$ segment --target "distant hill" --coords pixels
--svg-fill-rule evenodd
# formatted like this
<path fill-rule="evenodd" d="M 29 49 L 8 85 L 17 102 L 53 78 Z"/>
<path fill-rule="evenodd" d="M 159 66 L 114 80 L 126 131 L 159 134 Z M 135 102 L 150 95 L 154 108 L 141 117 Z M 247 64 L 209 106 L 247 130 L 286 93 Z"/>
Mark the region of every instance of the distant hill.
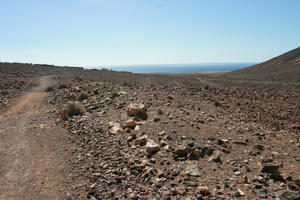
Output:
<path fill-rule="evenodd" d="M 296 81 L 300 81 L 300 47 L 295 49 L 260 64 L 255 65 L 238 70 L 230 72 L 224 75 L 224 78 L 234 79 L 253 80 L 279 80 Z"/>

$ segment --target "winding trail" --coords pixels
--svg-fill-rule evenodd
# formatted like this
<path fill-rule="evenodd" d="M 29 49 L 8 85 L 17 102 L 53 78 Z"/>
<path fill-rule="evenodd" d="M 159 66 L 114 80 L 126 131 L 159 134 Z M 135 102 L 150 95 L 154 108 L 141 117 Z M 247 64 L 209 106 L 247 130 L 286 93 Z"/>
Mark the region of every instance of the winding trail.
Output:
<path fill-rule="evenodd" d="M 39 199 L 60 200 L 67 199 L 65 190 L 67 183 L 66 179 L 67 170 L 66 159 L 68 146 L 67 139 L 67 134 L 64 129 L 56 126 L 54 118 L 51 118 L 51 109 L 46 100 L 48 94 L 44 92 L 46 87 L 51 83 L 51 77 L 42 77 L 39 86 L 30 92 L 28 92 L 18 99 L 16 104 L 0 115 L 0 200 L 35 200 Z"/>

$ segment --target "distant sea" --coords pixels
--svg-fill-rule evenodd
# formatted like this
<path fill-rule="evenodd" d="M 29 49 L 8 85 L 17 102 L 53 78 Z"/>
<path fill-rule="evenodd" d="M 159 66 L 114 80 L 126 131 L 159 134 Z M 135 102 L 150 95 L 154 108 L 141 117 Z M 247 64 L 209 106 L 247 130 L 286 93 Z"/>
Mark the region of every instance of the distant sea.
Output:
<path fill-rule="evenodd" d="M 184 73 L 198 72 L 215 71 L 230 71 L 239 69 L 250 66 L 255 64 L 257 63 L 215 63 L 217 64 L 209 63 L 206 64 L 204 63 L 200 64 L 166 64 L 144 65 L 139 65 L 117 66 L 111 66 L 89 67 L 85 67 L 88 69 L 102 69 L 102 68 L 115 70 L 116 71 L 125 71 L 137 73 L 169 73 L 173 74 Z"/>

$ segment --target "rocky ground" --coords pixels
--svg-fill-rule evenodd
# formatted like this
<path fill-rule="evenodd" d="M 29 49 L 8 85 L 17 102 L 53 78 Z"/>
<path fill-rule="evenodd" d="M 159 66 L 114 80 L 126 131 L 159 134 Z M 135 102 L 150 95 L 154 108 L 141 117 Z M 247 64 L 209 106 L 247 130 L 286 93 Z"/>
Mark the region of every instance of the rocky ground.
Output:
<path fill-rule="evenodd" d="M 57 125 L 69 131 L 72 148 L 68 161 L 72 169 L 69 174 L 72 183 L 68 192 L 68 199 L 226 199 L 270 199 L 293 200 L 300 199 L 300 146 L 299 142 L 300 124 L 300 94 L 277 91 L 267 92 L 260 89 L 248 89 L 226 88 L 197 79 L 165 75 L 140 75 L 102 71 L 89 71 L 82 73 L 72 73 L 67 76 L 53 73 L 54 86 L 49 89 L 48 101 Z"/>
<path fill-rule="evenodd" d="M 29 84 L 29 80 L 22 76 L 21 72 L 19 72 L 15 70 L 2 69 L 1 71 L 0 69 L 0 110 L 4 110 L 3 109 L 8 107 L 10 104 L 9 100 L 18 96 L 24 91 L 26 87 L 31 87 Z"/>
<path fill-rule="evenodd" d="M 59 112 L 69 101 L 78 101 L 85 109 L 84 114 L 63 118 L 59 123 L 71 132 L 78 147 L 73 151 L 75 156 L 71 163 L 79 170 L 74 175 L 74 181 L 78 175 L 85 177 L 86 181 L 74 187 L 74 199 L 225 199 L 236 198 L 253 199 L 268 198 L 295 199 L 299 198 L 299 175 L 300 171 L 299 130 L 300 115 L 299 110 L 300 94 L 262 93 L 255 91 L 222 89 L 198 84 L 176 80 L 166 85 L 159 85 L 154 82 L 145 84 L 113 84 L 109 82 L 90 82 L 72 81 L 67 84 L 65 88 L 55 90 L 48 102 L 56 105 Z M 142 116 L 137 115 L 135 110 L 141 110 Z M 296 198 L 285 197 L 290 195 Z"/>

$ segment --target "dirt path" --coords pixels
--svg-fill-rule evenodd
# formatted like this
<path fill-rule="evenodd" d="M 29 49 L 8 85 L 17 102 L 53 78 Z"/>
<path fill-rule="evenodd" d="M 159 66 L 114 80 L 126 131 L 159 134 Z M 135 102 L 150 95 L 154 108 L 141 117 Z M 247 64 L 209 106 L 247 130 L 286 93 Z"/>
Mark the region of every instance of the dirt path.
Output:
<path fill-rule="evenodd" d="M 46 101 L 47 93 L 43 92 L 49 83 L 50 84 L 48 77 L 40 79 L 40 86 L 22 96 L 13 107 L 0 115 L 0 200 L 27 200 L 46 199 L 57 200 L 66 199 L 65 195 L 66 193 L 65 188 L 66 182 L 65 177 L 66 171 L 66 163 L 67 135 L 64 129 L 56 126 L 54 119 L 51 118 L 49 112 L 51 111 Z"/>

